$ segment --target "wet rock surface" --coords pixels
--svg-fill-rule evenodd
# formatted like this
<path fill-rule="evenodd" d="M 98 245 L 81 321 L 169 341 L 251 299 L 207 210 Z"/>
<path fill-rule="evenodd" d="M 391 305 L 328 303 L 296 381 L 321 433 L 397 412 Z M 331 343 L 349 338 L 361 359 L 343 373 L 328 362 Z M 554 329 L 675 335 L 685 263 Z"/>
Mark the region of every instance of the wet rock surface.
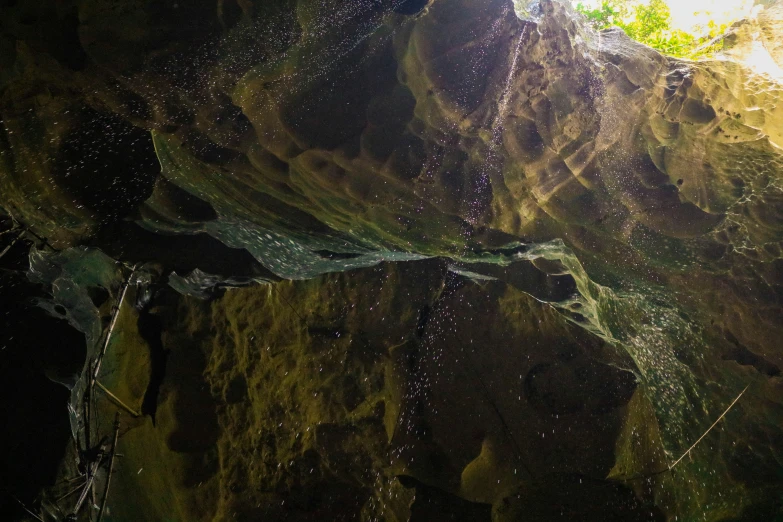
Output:
<path fill-rule="evenodd" d="M 399 265 L 393 264 L 301 282 L 234 290 L 211 302 L 173 296 L 154 311 L 163 324 L 162 346 L 168 355 L 154 426 L 148 418 L 128 430 L 122 438 L 127 457 L 116 477 L 118 499 L 130 497 L 135 489 L 148 490 L 152 481 L 163 481 L 176 502 L 114 503 L 112 514 L 120 519 L 249 519 L 312 520 L 326 517 L 337 520 L 371 519 L 386 520 L 490 520 L 490 508 L 525 484 L 537 484 L 555 472 L 605 478 L 614 463 L 615 447 L 627 406 L 637 387 L 630 360 L 563 319 L 559 314 L 508 285 L 494 282 L 485 288 L 449 273 L 441 260 Z M 612 512 L 613 507 L 584 499 L 569 508 L 571 513 Z M 638 504 L 632 491 L 614 483 L 609 496 L 624 493 L 632 506 Z M 429 318 L 421 328 L 421 310 L 430 307 Z M 618 520 L 640 520 L 623 514 Z"/>
<path fill-rule="evenodd" d="M 89 246 L 150 275 L 133 286 L 135 308 L 123 309 L 103 378 L 142 416 L 126 423 L 121 440 L 125 456 L 110 503 L 115 520 L 420 520 L 611 519 L 775 520 L 780 508 L 783 339 L 783 139 L 781 2 L 730 28 L 717 58 L 694 62 L 665 57 L 613 30 L 592 34 L 565 4 L 544 0 L 523 21 L 506 0 L 356 1 L 111 1 L 19 2 L 0 6 L 0 208 L 12 237 L 25 237 L 3 261 L 25 271 L 24 251 L 36 245 L 30 260 Z M 118 268 L 113 287 L 91 287 L 93 330 L 107 327 L 122 279 Z M 712 424 L 747 385 L 743 398 L 677 468 L 665 472 Z M 3 271 L 2 287 L 18 297 L 46 292 Z M 32 373 L 72 372 L 84 363 L 75 354 Z M 36 484 L 16 493 L 32 501 Z M 59 316 L 77 324 L 67 305 Z"/>

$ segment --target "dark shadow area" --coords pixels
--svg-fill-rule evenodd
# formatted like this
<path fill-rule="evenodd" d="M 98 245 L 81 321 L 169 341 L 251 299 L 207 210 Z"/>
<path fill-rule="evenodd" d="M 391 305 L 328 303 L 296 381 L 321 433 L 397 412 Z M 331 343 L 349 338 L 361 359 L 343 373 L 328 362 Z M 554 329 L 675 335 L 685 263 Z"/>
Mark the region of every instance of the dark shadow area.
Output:
<path fill-rule="evenodd" d="M 427 485 L 409 476 L 399 476 L 398 479 L 403 486 L 409 489 L 415 489 L 415 500 L 410 507 L 411 511 L 410 522 L 439 522 L 443 521 L 466 522 L 488 522 L 492 519 L 491 514 L 492 507 L 488 504 L 470 502 L 454 495 Z"/>
<path fill-rule="evenodd" d="M 361 254 L 353 253 L 342 253 L 334 252 L 327 250 L 315 250 L 314 253 L 325 259 L 334 260 L 338 260 L 353 259 L 361 256 Z"/>
<path fill-rule="evenodd" d="M 658 508 L 642 504 L 631 489 L 619 484 L 590 478 L 573 474 L 552 474 L 520 489 L 518 493 L 503 500 L 494 508 L 493 521 L 500 522 L 522 521 L 529 522 L 574 522 L 662 522 L 667 519 Z"/>
<path fill-rule="evenodd" d="M 99 248 L 112 258 L 121 259 L 129 263 L 141 263 L 152 261 L 159 263 L 169 270 L 174 270 L 181 274 L 187 273 L 197 268 L 207 273 L 230 275 L 237 278 L 258 276 L 274 280 L 278 279 L 274 274 L 262 266 L 247 250 L 230 248 L 216 239 L 204 233 L 170 236 L 150 232 L 131 222 L 118 222 L 104 226 L 89 245 Z"/>
<path fill-rule="evenodd" d="M 8 32 L 16 39 L 25 40 L 35 48 L 47 52 L 63 65 L 74 71 L 82 71 L 89 60 L 80 43 L 78 32 L 79 25 L 78 10 L 76 5 L 45 2 L 20 2 L 16 0 L 4 0 L 0 5 L 0 15 L 6 23 L 2 24 L 3 30 Z"/>
<path fill-rule="evenodd" d="M 430 0 L 404 0 L 396 6 L 393 10 L 394 12 L 405 15 L 414 15 L 420 13 L 428 4 Z"/>
<path fill-rule="evenodd" d="M 28 267 L 27 256 L 30 244 L 20 240 L 0 261 L 0 358 L 0 418 L 3 422 L 3 443 L 0 447 L 0 520 L 19 520 L 25 513 L 13 497 L 30 506 L 41 489 L 54 483 L 58 466 L 64 455 L 70 436 L 70 429 L 67 410 L 69 391 L 64 385 L 52 380 L 67 381 L 80 371 L 85 358 L 85 340 L 83 335 L 71 327 L 66 321 L 52 317 L 34 304 L 33 299 L 47 297 L 39 286 L 29 282 L 25 274 Z M 0 245 L 0 252 L 6 247 L 4 236 Z"/>
<path fill-rule="evenodd" d="M 741 365 L 754 367 L 759 372 L 769 377 L 775 377 L 780 375 L 781 371 L 779 367 L 760 356 L 752 352 L 740 343 L 734 335 L 730 331 L 725 331 L 725 337 L 731 343 L 732 347 L 723 354 L 723 360 L 729 360 L 734 361 Z"/>
<path fill-rule="evenodd" d="M 503 266 L 486 263 L 474 263 L 460 267 L 467 270 L 484 275 L 494 277 L 540 300 L 551 302 L 564 301 L 577 294 L 578 290 L 574 278 L 568 273 L 560 274 L 556 272 L 549 273 L 532 262 L 518 262 L 508 266 Z"/>
<path fill-rule="evenodd" d="M 65 136 L 52 171 L 55 182 L 73 196 L 75 200 L 93 212 L 95 219 L 103 223 L 115 221 L 127 215 L 150 196 L 160 169 L 150 133 L 133 126 L 115 115 L 106 114 L 85 108 L 82 117 L 84 122 Z"/>
<path fill-rule="evenodd" d="M 151 416 L 153 423 L 155 425 L 158 400 L 161 386 L 165 377 L 168 354 L 163 345 L 162 340 L 163 327 L 161 319 L 147 310 L 143 310 L 139 312 L 138 326 L 139 332 L 149 347 L 150 353 L 150 381 L 142 402 L 142 414 Z"/>

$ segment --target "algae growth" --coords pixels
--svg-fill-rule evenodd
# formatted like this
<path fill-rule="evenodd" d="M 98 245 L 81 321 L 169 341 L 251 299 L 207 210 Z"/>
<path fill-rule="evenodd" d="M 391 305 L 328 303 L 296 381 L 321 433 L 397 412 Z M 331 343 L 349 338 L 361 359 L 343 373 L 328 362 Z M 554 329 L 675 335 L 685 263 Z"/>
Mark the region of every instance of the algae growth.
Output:
<path fill-rule="evenodd" d="M 52 401 L 64 421 L 46 444 L 19 434 L 54 418 L 50 410 L 14 406 L 8 425 L 16 444 L 6 458 L 2 507 L 19 520 L 306 520 L 420 521 L 439 520 L 643 520 L 766 521 L 781 516 L 783 315 L 783 72 L 783 3 L 770 3 L 727 29 L 698 60 L 681 59 L 634 41 L 666 33 L 663 15 L 655 27 L 603 28 L 605 11 L 590 25 L 569 3 L 453 0 L 111 2 L 18 2 L 0 7 L 0 280 L 11 315 L 1 355 L 24 369 L 25 405 Z M 27 466 L 22 454 L 38 445 L 47 458 Z M 12 312 L 24 303 L 50 315 Z M 56 388 L 35 384 L 50 377 Z"/>

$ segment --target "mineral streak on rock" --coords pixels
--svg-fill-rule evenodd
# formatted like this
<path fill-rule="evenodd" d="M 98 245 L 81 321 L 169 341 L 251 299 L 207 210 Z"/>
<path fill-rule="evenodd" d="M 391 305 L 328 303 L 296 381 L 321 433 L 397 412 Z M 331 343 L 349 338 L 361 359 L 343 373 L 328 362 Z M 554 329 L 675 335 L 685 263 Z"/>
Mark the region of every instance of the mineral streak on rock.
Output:
<path fill-rule="evenodd" d="M 0 209 L 58 249 L 90 244 L 128 262 L 157 262 L 179 292 L 217 298 L 204 302 L 164 290 L 150 312 L 125 314 L 127 350 L 117 350 L 117 385 L 148 416 L 123 435 L 129 460 L 149 472 L 119 475 L 115 509 L 133 519 L 219 520 L 228 518 L 433 520 L 433 512 L 507 521 L 525 512 L 544 521 L 556 516 L 534 498 L 545 488 L 559 489 L 555 503 L 581 512 L 569 497 L 625 508 L 623 521 L 703 514 L 710 520 L 772 520 L 783 464 L 780 399 L 783 319 L 783 2 L 729 28 L 718 56 L 696 62 L 674 59 L 632 41 L 618 28 L 594 34 L 569 6 L 555 0 L 515 6 L 510 0 L 253 0 L 17 2 L 0 8 Z M 672 463 L 749 381 L 749 394 L 683 471 L 632 484 L 622 479 Z M 175 491 L 176 501 L 137 504 L 148 490 Z M 221 287 L 282 280 L 307 278 L 222 293 Z"/>

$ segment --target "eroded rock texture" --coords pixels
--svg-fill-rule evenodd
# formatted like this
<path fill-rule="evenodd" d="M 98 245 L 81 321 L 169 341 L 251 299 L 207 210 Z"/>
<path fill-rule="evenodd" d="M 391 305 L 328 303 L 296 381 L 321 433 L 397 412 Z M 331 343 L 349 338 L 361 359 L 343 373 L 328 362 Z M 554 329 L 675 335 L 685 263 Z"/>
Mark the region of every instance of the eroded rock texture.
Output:
<path fill-rule="evenodd" d="M 499 520 L 517 520 L 511 514 L 521 502 L 530 510 L 549 513 L 551 496 L 531 496 L 528 489 L 542 486 L 541 479 L 556 482 L 561 495 L 596 495 L 564 509 L 580 519 L 660 520 L 660 510 L 637 499 L 629 488 L 588 477 L 606 477 L 615 464 L 615 449 L 630 403 L 641 400 L 629 359 L 527 295 L 501 282 L 479 285 L 449 272 L 445 262 L 435 260 L 378 267 L 306 281 L 232 291 L 212 302 L 172 296 L 153 312 L 163 323 L 162 347 L 167 353 L 166 373 L 154 417 L 139 421 L 122 436 L 125 461 L 117 477 L 117 499 L 131 498 L 155 485 L 172 496 L 143 503 L 115 502 L 112 515 L 118 519 L 237 520 L 434 520 L 489 520 L 493 504 Z M 123 357 L 136 362 L 120 374 L 126 382 L 145 372 L 142 349 Z M 141 403 L 145 389 L 120 388 L 129 404 Z"/>
<path fill-rule="evenodd" d="M 514 240 L 538 241 L 561 237 L 598 273 L 619 271 L 654 281 L 707 278 L 724 291 L 710 301 L 739 304 L 742 285 L 751 284 L 755 295 L 777 295 L 780 287 L 780 80 L 739 61 L 715 60 L 694 64 L 668 59 L 625 38 L 620 31 L 589 35 L 559 3 L 544 3 L 539 23 L 519 21 L 505 1 L 479 2 L 437 1 L 416 16 L 390 13 L 391 4 L 228 3 L 123 5 L 101 2 L 56 6 L 18 4 L 5 13 L 7 58 L 3 96 L 4 146 L 3 206 L 59 246 L 90 238 L 106 223 L 129 217 L 148 228 L 182 233 L 205 229 L 235 247 L 245 247 L 269 265 L 261 231 L 333 240 L 354 251 L 387 250 L 456 255 L 499 246 Z M 734 38 L 780 67 L 776 37 L 781 7 L 770 7 L 757 22 L 738 27 Z M 764 321 L 764 332 L 776 331 L 777 297 L 753 304 L 754 310 L 717 311 L 743 345 L 770 346 L 729 316 L 741 314 L 744 322 Z M 143 129 L 150 129 L 164 172 L 159 177 L 151 142 Z M 251 234 L 226 231 L 251 226 Z"/>
<path fill-rule="evenodd" d="M 120 519 L 343 519 L 436 520 L 435 512 L 476 519 L 588 519 L 594 505 L 603 519 L 642 520 L 681 516 L 720 520 L 771 520 L 780 508 L 783 327 L 783 112 L 782 3 L 771 4 L 755 19 L 733 25 L 717 58 L 696 63 L 672 59 L 631 41 L 619 30 L 591 34 L 566 5 L 550 0 L 530 6 L 530 19 L 519 19 L 510 0 L 357 1 L 233 0 L 182 2 L 76 0 L 61 2 L 10 2 L 0 9 L 0 207 L 58 250 L 88 243 L 127 263 L 155 262 L 155 272 L 182 293 L 219 298 L 204 302 L 164 292 L 149 305 L 159 311 L 126 318 L 127 348 L 118 341 L 114 384 L 136 399 L 146 418 L 122 436 L 129 461 L 150 473 L 123 470 L 113 506 Z M 656 474 L 677 459 L 749 384 L 745 397 L 693 455 L 675 470 Z M 215 288 L 281 280 L 298 280 L 222 293 Z M 149 491 L 170 491 L 175 500 L 151 498 Z"/>

